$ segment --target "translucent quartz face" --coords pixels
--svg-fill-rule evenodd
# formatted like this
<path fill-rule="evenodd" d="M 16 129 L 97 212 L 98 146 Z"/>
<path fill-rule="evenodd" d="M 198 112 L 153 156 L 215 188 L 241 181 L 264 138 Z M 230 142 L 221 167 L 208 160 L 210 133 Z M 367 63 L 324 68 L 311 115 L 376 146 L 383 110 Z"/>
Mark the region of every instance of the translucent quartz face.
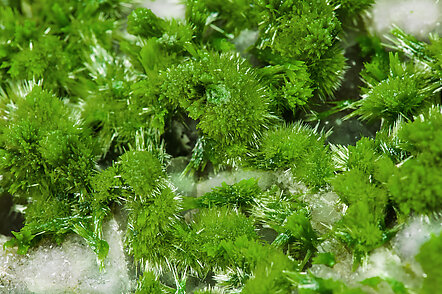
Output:
<path fill-rule="evenodd" d="M 373 18 L 372 25 L 372 29 L 378 33 L 377 35 L 381 36 L 390 31 L 392 23 L 393 24 L 397 25 L 407 33 L 419 37 L 426 37 L 429 32 L 437 32 L 442 33 L 442 28 L 440 25 L 442 18 L 442 5 L 440 2 L 433 0 L 378 0 L 373 8 L 372 14 Z"/>
<path fill-rule="evenodd" d="M 163 18 L 173 18 L 184 19 L 185 11 L 185 7 L 181 2 L 183 1 L 177 0 L 157 0 L 155 1 L 145 0 L 144 6 L 152 10 L 155 14 L 156 15 Z"/>
<path fill-rule="evenodd" d="M 131 283 L 123 248 L 123 233 L 115 219 L 112 219 L 103 226 L 103 235 L 110 247 L 108 257 L 104 260 L 106 271 L 99 272 L 95 254 L 80 236 L 70 234 L 60 246 L 49 241 L 31 250 L 25 255 L 20 255 L 0 249 L 0 279 L 3 283 L 0 287 L 0 293 L 61 293 L 75 291 L 82 293 L 124 293 L 130 289 Z M 4 242 L 0 234 L 0 247 Z"/>

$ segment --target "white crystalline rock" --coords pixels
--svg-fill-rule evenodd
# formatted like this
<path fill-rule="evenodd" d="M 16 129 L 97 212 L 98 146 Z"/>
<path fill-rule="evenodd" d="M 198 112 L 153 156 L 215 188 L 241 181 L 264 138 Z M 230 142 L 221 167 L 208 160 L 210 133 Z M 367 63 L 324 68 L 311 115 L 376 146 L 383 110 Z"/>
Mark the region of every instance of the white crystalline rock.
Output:
<path fill-rule="evenodd" d="M 418 288 L 421 282 L 422 273 L 420 268 L 415 264 L 409 265 L 411 264 L 406 263 L 392 250 L 382 247 L 373 251 L 370 255 L 368 259 L 363 265 L 359 267 L 355 274 L 357 278 L 354 281 L 361 281 L 373 277 L 390 278 L 403 283 L 407 288 Z"/>
<path fill-rule="evenodd" d="M 290 193 L 293 195 L 303 195 L 309 192 L 309 190 L 307 186 L 294 177 L 290 169 L 283 171 L 278 171 L 274 172 L 275 180 L 278 185 L 285 188 Z"/>
<path fill-rule="evenodd" d="M 305 194 L 303 199 L 309 206 L 311 210 L 311 221 L 312 227 L 320 233 L 325 233 L 330 230 L 333 224 L 342 218 L 343 205 L 340 200 L 339 196 L 335 193 L 330 191 L 324 191 L 314 194 Z"/>
<path fill-rule="evenodd" d="M 177 188 L 177 192 L 181 194 L 181 195 L 190 196 L 194 196 L 195 194 L 195 184 L 194 179 L 190 176 L 185 175 L 183 176 L 181 172 L 177 173 L 176 171 L 175 173 L 171 173 L 169 174 L 171 183 Z"/>
<path fill-rule="evenodd" d="M 442 32 L 442 28 L 440 25 L 442 18 L 442 3 L 438 0 L 377 0 L 372 10 L 371 29 L 380 36 L 381 36 L 389 32 L 394 24 L 398 26 L 408 33 L 421 38 L 426 38 L 429 32 Z"/>
<path fill-rule="evenodd" d="M 255 30 L 251 30 L 247 29 L 242 31 L 241 31 L 239 35 L 232 41 L 235 45 L 237 50 L 242 53 L 245 53 L 249 47 L 256 43 L 257 40 L 259 36 L 259 32 Z"/>
<path fill-rule="evenodd" d="M 222 186 L 223 181 L 224 182 L 229 185 L 234 184 L 242 180 L 253 178 L 258 179 L 258 185 L 263 189 L 267 188 L 274 180 L 274 176 L 272 172 L 259 171 L 239 170 L 234 172 L 221 172 L 204 181 L 199 182 L 196 187 L 197 191 L 197 196 L 199 197 L 212 190 L 212 188 Z"/>
<path fill-rule="evenodd" d="M 26 256 L 20 256 L 12 252 L 6 252 L 0 249 L 0 293 L 121 293 L 128 292 L 131 288 L 133 283 L 129 275 L 122 242 L 123 234 L 119 229 L 116 221 L 113 219 L 104 225 L 104 238 L 109 244 L 109 254 L 105 261 L 105 271 L 100 273 L 97 263 L 95 253 L 87 246 L 82 238 L 76 235 L 71 235 L 59 246 L 49 243 L 43 244 L 36 248 L 30 250 Z M 0 246 L 4 243 L 0 239 Z"/>
<path fill-rule="evenodd" d="M 319 249 L 325 252 L 330 251 L 335 253 L 337 263 L 332 269 L 323 265 L 313 265 L 311 269 L 312 273 L 322 278 L 329 278 L 342 280 L 350 284 L 356 284 L 359 282 L 372 277 L 390 278 L 403 283 L 406 287 L 415 289 L 419 288 L 423 277 L 423 273 L 421 268 L 414 258 L 419 252 L 421 246 L 430 238 L 431 234 L 440 234 L 442 227 L 441 216 L 416 216 L 411 218 L 389 243 L 384 246 L 374 250 L 357 270 L 352 272 L 352 266 L 351 254 L 349 255 L 344 246 L 337 241 L 326 241 L 322 243 Z M 391 288 L 386 282 L 374 293 L 392 293 Z"/>
<path fill-rule="evenodd" d="M 407 260 L 413 259 L 419 252 L 421 245 L 426 242 L 430 238 L 432 234 L 438 235 L 441 231 L 442 228 L 441 217 L 436 216 L 432 217 L 426 216 L 416 216 L 411 218 L 401 231 L 396 234 L 392 241 L 393 247 L 397 253 L 402 259 Z"/>
<path fill-rule="evenodd" d="M 332 269 L 324 265 L 312 265 L 311 272 L 315 275 L 322 278 L 327 279 L 341 280 L 350 286 L 359 287 L 361 286 L 360 282 L 366 279 L 374 277 L 379 277 L 385 279 L 393 279 L 402 283 L 408 288 L 418 288 L 421 282 L 422 272 L 419 266 L 412 264 L 404 263 L 395 252 L 385 247 L 382 247 L 374 250 L 366 260 L 360 265 L 356 271 L 352 271 L 352 261 L 351 254 L 341 254 L 346 251 L 342 248 L 336 257 L 337 262 Z M 391 287 L 387 282 L 382 282 L 376 291 L 369 288 L 364 288 L 368 293 L 393 294 Z"/>
<path fill-rule="evenodd" d="M 351 252 L 343 246 L 341 242 L 333 238 L 331 238 L 319 244 L 318 251 L 322 253 L 325 252 L 332 252 L 335 256 L 336 263 L 333 268 L 327 267 L 326 265 L 318 264 L 313 264 L 310 270 L 314 275 L 326 279 L 343 280 L 348 282 L 350 276 L 354 274 L 352 270 L 353 261 Z"/>
<path fill-rule="evenodd" d="M 158 16 L 164 18 L 173 18 L 184 19 L 185 13 L 185 7 L 181 0 L 162 0 L 150 1 L 148 0 L 144 2 L 144 6 L 147 8 L 151 9 L 153 13 Z"/>

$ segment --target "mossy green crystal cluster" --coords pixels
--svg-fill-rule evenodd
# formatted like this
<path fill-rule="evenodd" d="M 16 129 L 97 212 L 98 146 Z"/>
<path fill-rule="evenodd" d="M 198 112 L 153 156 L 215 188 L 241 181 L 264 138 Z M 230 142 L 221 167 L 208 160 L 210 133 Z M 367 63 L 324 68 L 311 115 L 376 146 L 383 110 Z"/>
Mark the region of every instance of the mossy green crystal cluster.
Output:
<path fill-rule="evenodd" d="M 125 233 L 125 248 L 137 282 L 135 293 L 369 293 L 383 282 L 391 293 L 435 293 L 441 280 L 441 235 L 433 235 L 416 256 L 424 274 L 418 286 L 409 289 L 407 281 L 381 276 L 355 282 L 317 276 L 310 270 L 314 264 L 331 268 L 342 261 L 338 251 L 324 245 L 333 243 L 351 256 L 353 270 L 359 268 L 374 250 L 387 244 L 413 215 L 439 218 L 442 207 L 442 43 L 438 35 L 430 35 L 427 42 L 419 40 L 397 28 L 393 29 L 385 46 L 367 32 L 361 19 L 375 1 L 353 0 L 232 0 L 186 0 L 185 19 L 162 19 L 148 9 L 121 0 L 34 0 L 2 0 L 0 6 L 0 191 L 11 194 L 16 204 L 24 207 L 24 227 L 4 245 L 22 255 L 48 237 L 60 244 L 69 232 L 80 235 L 95 253 L 102 270 L 109 247 L 103 236 L 103 223 L 117 214 Z M 364 138 L 349 146 L 330 144 L 329 134 L 306 120 L 334 103 L 333 112 L 379 126 L 372 138 Z M 248 170 L 274 176 L 270 185 L 261 184 L 261 179 L 252 177 L 230 184 L 224 183 L 197 198 L 197 194 L 183 196 L 172 182 L 168 169 L 178 156 L 186 161 L 181 177 L 190 176 L 196 183 L 224 171 Z M 341 103 L 335 94 L 346 81 L 348 37 L 358 34 L 359 57 L 366 61 L 360 74 L 363 84 L 360 96 Z M 337 193 L 340 218 L 319 231 L 315 218 L 314 194 Z M 198 287 L 191 290 L 187 282 L 192 279 L 198 281 Z M 238 44 L 246 36 L 251 37 L 247 46 Z"/>

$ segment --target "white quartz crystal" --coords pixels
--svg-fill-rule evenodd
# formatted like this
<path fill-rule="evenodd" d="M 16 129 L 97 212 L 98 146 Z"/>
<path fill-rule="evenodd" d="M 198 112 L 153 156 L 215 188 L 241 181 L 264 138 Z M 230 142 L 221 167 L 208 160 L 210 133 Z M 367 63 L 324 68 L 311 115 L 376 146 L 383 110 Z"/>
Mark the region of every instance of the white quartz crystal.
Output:
<path fill-rule="evenodd" d="M 148 0 L 144 2 L 144 6 L 150 9 L 158 16 L 164 18 L 177 18 L 184 19 L 185 12 L 185 8 L 184 4 L 180 3 L 183 1 L 177 0 L 162 0 L 150 1 Z"/>
<path fill-rule="evenodd" d="M 381 36 L 389 32 L 393 24 L 397 25 L 406 32 L 420 38 L 426 38 L 429 32 L 437 32 L 442 33 L 442 28 L 440 25 L 442 18 L 442 3 L 438 0 L 377 0 L 372 11 L 372 22 L 371 27 L 377 34 Z"/>
<path fill-rule="evenodd" d="M 126 293 L 134 286 L 130 277 L 122 242 L 124 234 L 120 231 L 116 221 L 112 219 L 104 225 L 104 238 L 109 244 L 109 254 L 105 261 L 105 270 L 100 273 L 95 253 L 89 248 L 81 237 L 73 234 L 68 236 L 60 246 L 47 242 L 35 248 L 29 250 L 28 254 L 21 256 L 9 249 L 5 251 L 0 248 L 0 293 L 80 293 Z M 1 238 L 0 245 L 1 247 L 7 239 Z"/>

